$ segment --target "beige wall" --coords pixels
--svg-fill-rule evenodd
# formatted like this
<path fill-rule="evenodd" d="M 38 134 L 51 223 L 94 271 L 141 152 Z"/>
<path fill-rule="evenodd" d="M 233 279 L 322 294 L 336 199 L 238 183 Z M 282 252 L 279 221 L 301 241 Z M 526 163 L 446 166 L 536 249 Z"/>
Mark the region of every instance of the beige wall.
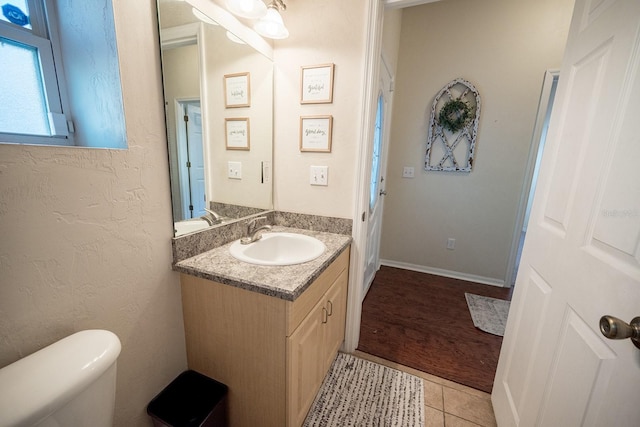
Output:
<path fill-rule="evenodd" d="M 434 268 L 501 281 L 505 277 L 512 235 L 515 226 L 516 214 L 544 71 L 560 65 L 574 0 L 525 0 L 516 2 L 505 0 L 448 0 L 404 9 L 391 135 L 381 253 L 381 258 L 422 268 Z M 459 76 L 474 83 L 482 98 L 482 108 L 473 173 L 426 172 L 423 168 L 430 107 L 434 96 L 445 84 Z M 414 166 L 416 174 L 414 179 L 402 179 L 402 166 Z M 446 250 L 446 242 L 449 237 L 456 239 L 455 251 Z"/>
<path fill-rule="evenodd" d="M 395 76 L 397 69 L 399 51 L 399 47 L 402 25 L 402 9 L 386 9 L 384 12 L 382 40 L 382 54 L 390 70 L 392 76 Z"/>
<path fill-rule="evenodd" d="M 186 366 L 180 294 L 177 275 L 171 271 L 171 212 L 155 9 L 155 2 L 114 0 L 115 19 L 121 70 L 128 145 L 126 150 L 111 150 L 0 145 L 0 330 L 0 367 L 76 331 L 91 328 L 104 328 L 117 333 L 123 345 L 118 364 L 118 386 L 116 400 L 116 426 L 151 425 L 144 409 L 149 400 Z"/>
<path fill-rule="evenodd" d="M 279 210 L 347 218 L 352 216 L 357 164 L 356 158 L 360 135 L 363 95 L 362 91 L 366 42 L 365 37 L 368 2 L 364 0 L 298 0 L 288 2 L 284 18 L 291 35 L 288 39 L 275 42 L 275 72 L 274 185 L 274 207 Z M 333 104 L 300 105 L 300 66 L 335 63 Z M 331 153 L 300 153 L 299 148 L 299 118 L 304 115 L 333 115 L 333 140 Z M 310 186 L 309 181 L 309 169 L 311 165 L 328 166 L 328 187 Z"/>

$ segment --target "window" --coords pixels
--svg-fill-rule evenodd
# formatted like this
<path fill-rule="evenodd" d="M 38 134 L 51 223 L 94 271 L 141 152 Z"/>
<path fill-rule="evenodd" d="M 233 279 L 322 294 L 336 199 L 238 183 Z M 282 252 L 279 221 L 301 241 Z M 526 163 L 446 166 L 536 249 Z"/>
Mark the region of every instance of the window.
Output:
<path fill-rule="evenodd" d="M 374 131 L 373 146 L 370 191 L 370 201 L 369 206 L 371 211 L 372 211 L 379 196 L 380 170 L 381 166 L 380 161 L 382 146 L 382 129 L 383 117 L 384 99 L 381 93 L 378 98 L 376 118 Z"/>
<path fill-rule="evenodd" d="M 71 1 L 53 0 L 0 0 L 0 61 L 2 72 L 0 76 L 0 143 L 22 143 L 48 145 L 70 145 L 100 148 L 127 148 L 126 132 L 112 0 Z"/>
<path fill-rule="evenodd" d="M 50 35 L 54 32 L 47 21 L 52 12 L 42 0 L 12 0 L 1 6 L 0 27 L 0 61 L 3 65 L 3 72 L 0 81 L 0 139 L 5 142 L 40 143 L 59 145 L 73 145 L 73 138 L 69 132 L 63 106 L 66 102 L 63 81 L 59 79 L 55 69 L 62 69 L 61 63 L 57 63 L 53 53 L 57 49 Z"/>

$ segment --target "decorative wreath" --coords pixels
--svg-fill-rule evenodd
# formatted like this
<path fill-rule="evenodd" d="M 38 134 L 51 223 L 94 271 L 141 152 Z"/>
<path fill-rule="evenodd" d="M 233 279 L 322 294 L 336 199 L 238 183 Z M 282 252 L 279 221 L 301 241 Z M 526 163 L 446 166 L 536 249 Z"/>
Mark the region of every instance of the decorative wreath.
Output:
<path fill-rule="evenodd" d="M 438 119 L 439 122 L 442 127 L 452 132 L 456 132 L 462 129 L 469 121 L 472 115 L 471 109 L 467 103 L 459 99 L 453 99 L 446 102 L 439 112 Z"/>

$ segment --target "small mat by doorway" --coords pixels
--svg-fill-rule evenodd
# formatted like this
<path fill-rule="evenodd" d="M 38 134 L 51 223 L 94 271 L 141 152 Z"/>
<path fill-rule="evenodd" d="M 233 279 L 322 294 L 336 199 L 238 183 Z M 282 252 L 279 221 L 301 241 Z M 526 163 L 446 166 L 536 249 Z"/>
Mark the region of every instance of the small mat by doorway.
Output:
<path fill-rule="evenodd" d="M 504 337 L 504 333 L 510 305 L 509 301 L 502 300 L 473 294 L 465 293 L 465 296 L 474 325 L 477 328 L 488 333 Z"/>
<path fill-rule="evenodd" d="M 424 398 L 423 381 L 418 377 L 347 354 L 339 352 L 308 414 L 304 427 L 354 426 L 415 427 L 422 427 L 424 423 Z"/>

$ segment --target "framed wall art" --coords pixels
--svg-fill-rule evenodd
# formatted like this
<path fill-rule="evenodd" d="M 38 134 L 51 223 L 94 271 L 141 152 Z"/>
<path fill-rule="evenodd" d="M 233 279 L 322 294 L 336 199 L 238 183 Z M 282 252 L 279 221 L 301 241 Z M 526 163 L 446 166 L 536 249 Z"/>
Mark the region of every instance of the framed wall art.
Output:
<path fill-rule="evenodd" d="M 329 115 L 318 115 L 314 116 L 300 116 L 300 152 L 331 152 L 332 134 L 332 124 L 333 118 Z"/>
<path fill-rule="evenodd" d="M 461 78 L 456 78 L 443 87 L 433 100 L 430 117 L 425 160 L 425 170 L 430 171 L 455 172 L 471 172 L 475 156 L 475 149 L 481 106 L 480 94 L 471 82 Z"/>
<path fill-rule="evenodd" d="M 224 75 L 224 83 L 225 105 L 226 108 L 250 107 L 250 72 L 245 72 L 243 73 L 237 73 Z"/>
<path fill-rule="evenodd" d="M 310 66 L 305 66 L 301 67 L 301 97 L 300 104 L 307 104 L 332 103 L 333 97 L 333 89 L 334 63 Z"/>
<path fill-rule="evenodd" d="M 250 131 L 249 118 L 225 118 L 225 132 L 226 150 L 250 150 Z"/>

